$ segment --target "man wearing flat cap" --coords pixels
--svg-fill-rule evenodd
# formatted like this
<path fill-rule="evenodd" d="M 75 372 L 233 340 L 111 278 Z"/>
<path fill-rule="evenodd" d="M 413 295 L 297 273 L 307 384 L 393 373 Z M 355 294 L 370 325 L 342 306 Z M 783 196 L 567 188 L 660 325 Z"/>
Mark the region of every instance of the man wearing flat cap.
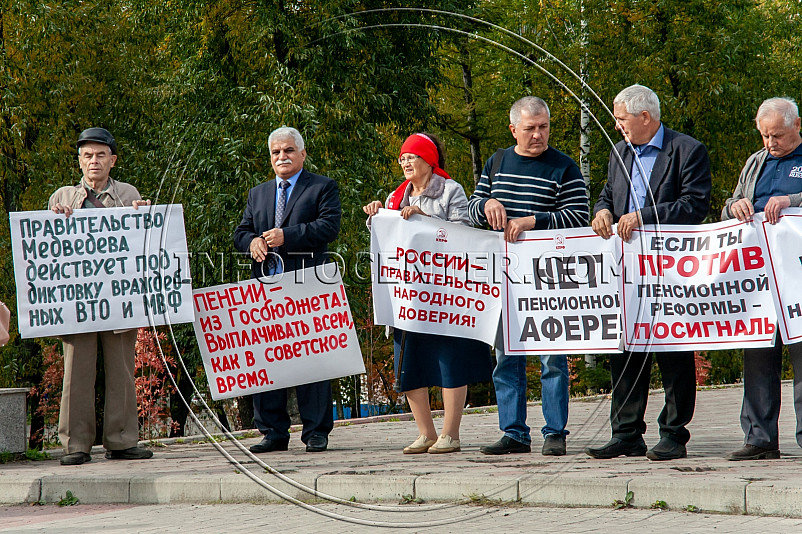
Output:
<path fill-rule="evenodd" d="M 59 418 L 59 438 L 66 452 L 61 459 L 61 465 L 80 465 L 91 460 L 90 452 L 95 440 L 95 386 L 98 339 L 101 343 L 105 374 L 105 399 L 103 433 L 103 444 L 107 451 L 105 455 L 107 459 L 146 459 L 152 457 L 152 451 L 137 446 L 139 434 L 134 373 L 137 329 L 74 334 L 62 336 L 64 359 L 64 376 Z M 150 200 L 143 200 L 135 187 L 112 179 L 109 174 L 117 159 L 117 145 L 111 133 L 102 128 L 89 128 L 80 133 L 77 143 L 79 165 L 84 177 L 77 185 L 61 187 L 49 198 L 49 209 L 69 217 L 75 209 L 139 206 L 149 206 Z"/>

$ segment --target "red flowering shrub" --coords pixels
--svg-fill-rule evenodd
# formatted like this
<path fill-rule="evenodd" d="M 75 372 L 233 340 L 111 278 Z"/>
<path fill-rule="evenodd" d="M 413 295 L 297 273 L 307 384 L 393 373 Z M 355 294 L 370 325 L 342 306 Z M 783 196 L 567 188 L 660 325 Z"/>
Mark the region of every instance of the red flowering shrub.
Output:
<path fill-rule="evenodd" d="M 697 385 L 709 385 L 710 373 L 713 364 L 706 358 L 706 353 L 698 351 L 694 353 L 695 358 L 696 380 Z"/>
<path fill-rule="evenodd" d="M 167 352 L 162 359 L 162 351 L 169 350 L 170 344 L 163 342 L 167 339 L 164 333 L 154 334 L 153 330 L 146 328 L 140 328 L 137 333 L 135 369 L 135 379 L 140 429 L 140 438 L 145 439 L 153 439 L 169 435 L 170 394 L 175 391 L 170 381 L 165 363 L 174 368 L 175 362 L 172 356 Z"/>
<path fill-rule="evenodd" d="M 64 360 L 58 349 L 58 344 L 43 346 L 42 355 L 44 371 L 40 385 L 31 388 L 31 395 L 39 394 L 39 403 L 36 413 L 43 418 L 44 424 L 43 434 L 40 440 L 44 443 L 57 442 L 57 430 L 64 370 Z M 40 438 L 40 436 L 32 436 L 32 440 Z"/>

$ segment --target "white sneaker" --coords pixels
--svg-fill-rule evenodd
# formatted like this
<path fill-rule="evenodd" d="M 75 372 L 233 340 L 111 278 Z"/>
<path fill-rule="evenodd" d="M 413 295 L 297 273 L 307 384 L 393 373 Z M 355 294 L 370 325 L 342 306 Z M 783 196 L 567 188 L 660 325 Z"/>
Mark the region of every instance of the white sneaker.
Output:
<path fill-rule="evenodd" d="M 460 452 L 460 440 L 453 440 L 449 435 L 443 434 L 438 439 L 436 443 L 429 447 L 428 452 L 432 454 L 438 454 L 456 452 Z"/>
<path fill-rule="evenodd" d="M 410 445 L 404 448 L 403 451 L 404 454 L 418 454 L 425 453 L 429 450 L 431 446 L 435 444 L 435 440 L 426 438 L 428 437 L 420 434 L 415 441 Z"/>

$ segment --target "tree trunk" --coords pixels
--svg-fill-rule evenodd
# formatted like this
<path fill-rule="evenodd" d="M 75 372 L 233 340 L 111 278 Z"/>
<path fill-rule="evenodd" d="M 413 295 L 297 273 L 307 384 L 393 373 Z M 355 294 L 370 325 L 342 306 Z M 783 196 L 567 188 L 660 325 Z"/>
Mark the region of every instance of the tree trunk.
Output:
<path fill-rule="evenodd" d="M 340 389 L 340 379 L 335 379 L 333 382 L 336 387 L 333 386 L 334 393 L 334 397 L 336 408 L 336 419 L 341 420 L 345 419 L 343 402 L 342 399 L 342 395 Z"/>
<path fill-rule="evenodd" d="M 460 51 L 461 59 L 460 64 L 462 72 L 464 100 L 468 110 L 467 138 L 470 144 L 472 165 L 475 188 L 478 184 L 483 166 L 483 162 L 481 154 L 479 138 L 477 132 L 477 116 L 472 91 L 473 91 L 472 74 L 469 55 L 467 48 L 467 39 L 465 39 L 464 46 L 460 47 Z"/>
<path fill-rule="evenodd" d="M 194 389 L 194 385 L 191 378 L 185 375 L 182 371 L 179 375 L 177 372 L 177 386 L 180 393 L 186 401 L 186 405 L 181 399 L 178 393 L 171 395 L 170 408 L 170 416 L 172 422 L 169 437 L 182 437 L 186 435 L 185 432 L 186 423 L 190 410 L 189 405 L 191 402 Z"/>
<path fill-rule="evenodd" d="M 584 2 L 580 1 L 580 43 L 583 50 L 580 63 L 580 77 L 583 84 L 581 94 L 582 101 L 581 105 L 580 126 L 579 159 L 579 166 L 587 188 L 590 184 L 590 143 L 589 132 L 590 114 L 587 107 L 586 91 L 585 86 L 587 82 L 587 22 L 584 16 Z M 596 368 L 596 359 L 595 355 L 585 355 L 585 361 L 588 368 Z"/>
<path fill-rule="evenodd" d="M 288 394 L 287 405 L 287 411 L 290 417 L 292 425 L 301 424 L 300 412 L 298 407 L 297 394 L 296 388 L 292 387 L 294 388 L 289 388 Z"/>
<path fill-rule="evenodd" d="M 361 401 L 361 383 L 360 376 L 356 375 L 352 377 L 354 385 L 353 397 L 351 407 L 351 419 L 361 418 L 361 409 L 360 405 Z"/>
<path fill-rule="evenodd" d="M 249 394 L 248 396 L 237 397 L 237 403 L 239 423 L 240 429 L 250 429 L 255 428 L 253 402 L 252 398 Z"/>

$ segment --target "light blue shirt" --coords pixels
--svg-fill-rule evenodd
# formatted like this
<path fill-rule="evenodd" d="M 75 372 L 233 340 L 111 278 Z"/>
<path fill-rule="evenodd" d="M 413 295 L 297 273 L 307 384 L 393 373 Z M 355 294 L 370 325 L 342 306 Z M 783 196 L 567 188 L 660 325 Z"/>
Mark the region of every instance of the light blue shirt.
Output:
<path fill-rule="evenodd" d="M 639 210 L 644 206 L 649 188 L 648 186 L 653 168 L 657 157 L 663 145 L 664 133 L 664 126 L 661 124 L 658 130 L 651 140 L 644 145 L 633 145 L 635 150 L 635 156 L 631 173 L 632 180 L 630 193 L 629 208 L 629 213 Z M 645 175 L 641 174 L 641 166 Z"/>
<path fill-rule="evenodd" d="M 289 185 L 286 190 L 286 200 L 284 217 L 286 218 L 286 207 L 289 203 L 293 189 L 302 171 L 302 170 L 287 179 Z M 276 275 L 283 272 L 283 262 L 277 260 L 276 259 L 275 269 L 269 269 L 268 275 Z M 276 179 L 276 201 L 274 207 L 274 214 L 278 207 L 278 202 L 281 191 L 279 185 L 282 179 L 277 176 Z M 271 250 L 271 252 L 276 252 L 275 250 Z"/>

